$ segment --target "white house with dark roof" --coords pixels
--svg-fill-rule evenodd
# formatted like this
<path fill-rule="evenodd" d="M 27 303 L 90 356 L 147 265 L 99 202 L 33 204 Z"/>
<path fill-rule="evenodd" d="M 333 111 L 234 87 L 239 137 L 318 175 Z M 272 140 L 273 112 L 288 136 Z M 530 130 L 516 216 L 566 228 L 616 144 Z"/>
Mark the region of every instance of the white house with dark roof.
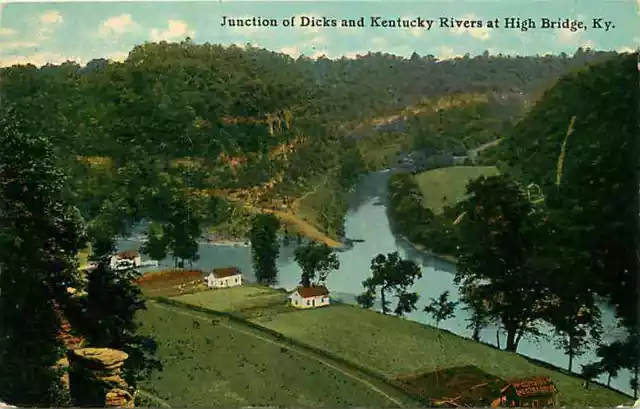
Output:
<path fill-rule="evenodd" d="M 111 256 L 110 263 L 110 267 L 114 269 L 123 269 L 139 267 L 142 265 L 141 254 L 137 251 L 131 250 L 133 251 L 125 251 L 117 253 Z"/>
<path fill-rule="evenodd" d="M 238 286 L 242 285 L 243 279 L 241 271 L 236 267 L 229 267 L 223 268 L 214 269 L 204 277 L 204 281 L 208 288 L 226 288 Z"/>
<path fill-rule="evenodd" d="M 322 307 L 330 304 L 330 294 L 328 289 L 323 285 L 313 285 L 309 287 L 299 287 L 289 296 L 290 304 L 292 307 L 304 309 Z"/>

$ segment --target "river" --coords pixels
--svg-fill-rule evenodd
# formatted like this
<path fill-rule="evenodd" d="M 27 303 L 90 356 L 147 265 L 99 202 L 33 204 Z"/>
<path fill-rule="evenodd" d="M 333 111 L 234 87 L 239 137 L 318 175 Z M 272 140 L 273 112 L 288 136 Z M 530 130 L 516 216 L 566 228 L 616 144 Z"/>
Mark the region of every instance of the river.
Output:
<path fill-rule="evenodd" d="M 345 220 L 345 235 L 350 239 L 363 240 L 354 243 L 352 248 L 339 253 L 340 269 L 329 276 L 327 284 L 334 298 L 347 303 L 355 303 L 355 296 L 363 291 L 361 282 L 369 276 L 370 261 L 378 254 L 398 251 L 402 257 L 412 259 L 421 266 L 422 278 L 416 282 L 414 289 L 420 296 L 417 311 L 407 316 L 410 320 L 433 325 L 435 321 L 420 310 L 430 298 L 439 296 L 443 291 L 449 291 L 453 301 L 458 297 L 458 289 L 452 280 L 456 269 L 453 264 L 417 251 L 408 243 L 392 233 L 385 206 L 387 180 L 392 171 L 383 171 L 368 174 L 362 177 L 353 192 L 349 211 Z M 207 244 L 201 244 L 199 250 L 200 259 L 193 266 L 202 269 L 230 266 L 236 266 L 246 273 L 248 279 L 253 281 L 250 248 Z M 523 338 L 518 346 L 518 353 L 565 368 L 568 364 L 568 357 L 549 340 L 534 340 Z M 300 270 L 293 258 L 294 245 L 282 246 L 278 263 L 279 273 L 277 286 L 292 289 L 296 287 L 300 279 Z M 455 318 L 440 323 L 440 327 L 467 338 L 471 337 L 472 331 L 467 328 L 468 313 L 457 307 Z M 616 328 L 613 311 L 604 305 L 603 310 L 603 321 L 605 325 L 605 342 L 622 339 L 627 335 L 623 330 Z M 626 393 L 632 393 L 629 383 L 631 376 L 630 371 L 624 371 L 611 381 L 611 386 Z M 580 371 L 581 365 L 595 360 L 595 354 L 590 351 L 582 356 L 574 359 L 573 371 Z M 488 327 L 481 332 L 482 342 L 496 345 L 496 328 Z M 118 245 L 120 250 L 138 249 L 141 242 L 129 240 L 121 240 Z M 160 266 L 173 267 L 173 261 L 168 259 L 160 261 Z M 551 327 L 540 326 L 544 333 L 551 334 Z M 505 334 L 501 334 L 501 342 L 504 347 Z M 606 382 L 606 377 L 602 375 L 600 382 Z"/>

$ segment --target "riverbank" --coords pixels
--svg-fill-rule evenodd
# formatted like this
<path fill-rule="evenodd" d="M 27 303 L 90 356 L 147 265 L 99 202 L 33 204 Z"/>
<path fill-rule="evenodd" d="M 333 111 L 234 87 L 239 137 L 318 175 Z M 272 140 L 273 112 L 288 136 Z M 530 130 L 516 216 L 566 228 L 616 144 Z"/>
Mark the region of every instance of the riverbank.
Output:
<path fill-rule="evenodd" d="M 419 252 L 430 257 L 438 258 L 438 259 L 454 264 L 452 265 L 457 265 L 458 261 L 456 257 L 449 255 L 438 254 L 428 250 L 425 246 L 411 242 L 409 239 L 404 236 L 398 236 L 414 249 Z"/>

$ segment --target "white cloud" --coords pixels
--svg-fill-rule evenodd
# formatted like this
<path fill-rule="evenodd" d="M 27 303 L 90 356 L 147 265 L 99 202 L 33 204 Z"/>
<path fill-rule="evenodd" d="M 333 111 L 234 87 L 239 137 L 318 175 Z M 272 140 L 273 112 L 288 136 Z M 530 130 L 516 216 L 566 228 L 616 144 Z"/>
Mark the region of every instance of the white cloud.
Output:
<path fill-rule="evenodd" d="M 556 36 L 560 42 L 567 44 L 576 43 L 579 41 L 580 36 L 580 32 L 578 31 L 571 31 L 568 29 L 559 29 L 556 35 Z"/>
<path fill-rule="evenodd" d="M 640 0 L 636 0 L 637 14 L 640 15 Z"/>
<path fill-rule="evenodd" d="M 195 32 L 189 28 L 185 22 L 181 20 L 169 20 L 167 24 L 168 25 L 167 29 L 161 30 L 156 28 L 152 29 L 150 33 L 150 37 L 153 42 L 167 41 L 167 42 L 184 40 L 187 37 L 195 37 Z"/>
<path fill-rule="evenodd" d="M 18 49 L 23 48 L 31 48 L 38 47 L 39 43 L 35 42 L 23 41 L 14 41 L 12 42 L 0 42 L 0 51 L 5 51 Z"/>
<path fill-rule="evenodd" d="M 12 36 L 18 33 L 17 32 L 17 31 L 13 29 L 5 28 L 0 28 L 0 36 Z"/>
<path fill-rule="evenodd" d="M 107 55 L 107 59 L 108 59 L 115 62 L 121 62 L 127 59 L 129 52 L 127 51 L 122 51 L 118 52 L 114 52 Z"/>
<path fill-rule="evenodd" d="M 41 24 L 48 25 L 53 25 L 60 24 L 63 20 L 63 18 L 61 14 L 57 11 L 50 11 L 40 15 L 39 19 L 41 23 Z"/>
<path fill-rule="evenodd" d="M 44 40 L 49 38 L 56 27 L 63 22 L 63 18 L 60 12 L 56 11 L 48 11 L 38 16 L 37 20 L 38 28 L 36 35 L 38 39 Z"/>
<path fill-rule="evenodd" d="M 590 40 L 588 40 L 582 44 L 581 47 L 586 48 L 592 49 L 592 50 L 596 49 L 596 46 L 594 42 Z"/>
<path fill-rule="evenodd" d="M 83 58 L 76 56 L 65 56 L 57 53 L 47 52 L 41 52 L 28 55 L 9 56 L 4 58 L 0 57 L 0 67 L 6 67 L 14 65 L 21 65 L 32 64 L 39 67 L 48 64 L 60 64 L 69 61 L 73 61 L 79 64 L 84 64 L 85 62 Z"/>
<path fill-rule="evenodd" d="M 301 54 L 299 50 L 295 47 L 284 47 L 280 49 L 280 52 L 291 56 L 295 58 L 296 58 Z"/>
<path fill-rule="evenodd" d="M 454 34 L 460 35 L 466 33 L 475 38 L 483 41 L 488 40 L 490 36 L 489 29 L 485 27 L 481 28 L 470 28 L 459 27 L 450 29 Z M 472 14 L 466 14 L 459 19 L 462 20 L 468 20 L 470 21 L 481 20 L 476 16 Z"/>
<path fill-rule="evenodd" d="M 112 17 L 106 20 L 100 25 L 99 29 L 99 33 L 101 36 L 120 35 L 130 32 L 136 31 L 139 27 L 137 23 L 133 21 L 131 14 L 123 14 L 121 15 Z"/>
<path fill-rule="evenodd" d="M 636 50 L 630 47 L 626 46 L 625 47 L 621 47 L 615 50 L 619 53 L 634 53 Z"/>
<path fill-rule="evenodd" d="M 438 59 L 440 60 L 444 60 L 453 59 L 458 57 L 462 57 L 462 55 L 455 52 L 454 48 L 444 46 L 440 46 L 435 54 Z"/>

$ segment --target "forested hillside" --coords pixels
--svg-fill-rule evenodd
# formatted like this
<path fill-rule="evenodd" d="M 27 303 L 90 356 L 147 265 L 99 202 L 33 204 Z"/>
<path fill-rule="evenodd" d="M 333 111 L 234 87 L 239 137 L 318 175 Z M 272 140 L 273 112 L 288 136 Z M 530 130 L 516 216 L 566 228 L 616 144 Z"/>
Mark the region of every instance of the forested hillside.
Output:
<path fill-rule="evenodd" d="M 637 289 L 638 211 L 638 159 L 639 139 L 637 106 L 638 98 L 636 55 L 626 54 L 561 78 L 553 88 L 547 91 L 525 119 L 520 122 L 498 148 L 503 167 L 517 175 L 524 183 L 535 183 L 541 187 L 551 212 L 564 221 L 562 227 L 555 233 L 563 244 L 585 253 L 587 260 L 579 274 L 580 279 L 587 280 L 605 294 L 613 296 L 622 316 L 633 322 L 637 314 L 637 298 L 628 295 Z M 566 135 L 573 117 L 573 133 Z M 558 171 L 559 159 L 562 167 Z"/>
<path fill-rule="evenodd" d="M 530 323 L 542 320 L 550 323 L 563 338 L 558 342 L 568 355 L 570 370 L 573 357 L 588 348 L 596 348 L 600 360 L 583 368 L 584 377 L 591 378 L 602 372 L 615 377 L 622 368 L 633 372 L 631 387 L 637 393 L 639 376 L 637 291 L 639 210 L 638 195 L 638 87 L 637 54 L 622 54 L 565 75 L 540 95 L 524 116 L 507 129 L 501 142 L 491 149 L 490 160 L 498 165 L 501 175 L 478 178 L 467 185 L 465 199 L 437 214 L 424 208 L 419 183 L 429 176 L 394 175 L 389 181 L 390 211 L 398 230 L 413 242 L 441 254 L 453 255 L 457 260 L 457 277 L 463 301 L 474 311 L 480 328 L 488 317 L 501 323 L 511 334 L 514 349 L 522 335 L 530 332 Z M 630 335 L 626 341 L 602 345 L 601 320 L 597 299 L 606 299 L 613 305 L 617 316 Z M 432 182 L 424 194 L 437 194 Z M 485 306 L 476 302 L 484 296 Z M 531 301 L 522 303 L 526 296 L 532 296 Z"/>
<path fill-rule="evenodd" d="M 513 117 L 492 116 L 515 99 L 521 107 L 529 93 L 573 68 L 611 55 L 579 49 L 574 56 L 512 57 L 484 55 L 441 61 L 431 56 L 405 58 L 377 53 L 351 60 L 295 58 L 262 49 L 199 45 L 187 40 L 179 44 L 156 43 L 136 46 L 123 64 L 96 59 L 83 68 L 71 62 L 58 66 L 19 66 L 3 69 L 0 76 L 3 98 L 32 119 L 33 131 L 48 135 L 72 176 L 69 194 L 88 219 L 119 232 L 126 227 L 122 220 L 134 221 L 163 211 L 170 190 L 188 195 L 189 210 L 202 209 L 201 223 L 223 225 L 234 235 L 246 233 L 246 215 L 254 212 L 271 211 L 295 221 L 304 235 L 319 229 L 317 233 L 339 238 L 346 206 L 346 194 L 360 172 L 385 165 L 375 160 L 387 148 L 390 158 L 405 148 L 466 150 L 500 135 Z M 408 142 L 398 143 L 396 133 L 374 127 L 401 113 L 406 117 Z M 469 106 L 466 95 L 483 98 L 485 102 Z M 443 97 L 454 102 L 442 105 Z"/>

